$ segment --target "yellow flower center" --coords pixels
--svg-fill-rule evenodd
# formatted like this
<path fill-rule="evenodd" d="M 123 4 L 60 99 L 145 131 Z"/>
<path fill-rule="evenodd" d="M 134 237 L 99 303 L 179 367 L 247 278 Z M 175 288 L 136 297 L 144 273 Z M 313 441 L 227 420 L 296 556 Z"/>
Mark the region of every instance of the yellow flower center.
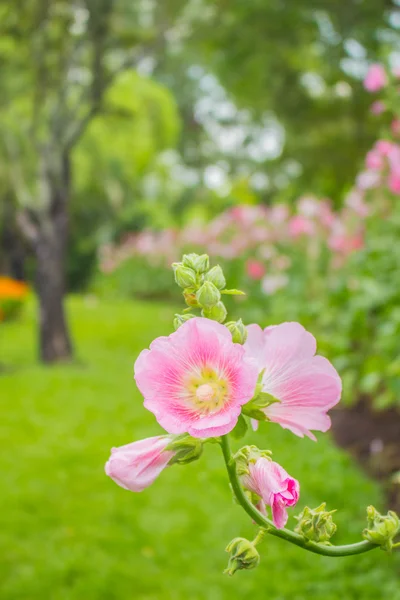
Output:
<path fill-rule="evenodd" d="M 220 375 L 208 367 L 203 367 L 199 373 L 190 377 L 187 388 L 188 392 L 188 400 L 190 405 L 200 411 L 202 414 L 207 415 L 220 410 L 223 406 L 228 396 L 229 388 L 227 381 L 221 378 Z"/>

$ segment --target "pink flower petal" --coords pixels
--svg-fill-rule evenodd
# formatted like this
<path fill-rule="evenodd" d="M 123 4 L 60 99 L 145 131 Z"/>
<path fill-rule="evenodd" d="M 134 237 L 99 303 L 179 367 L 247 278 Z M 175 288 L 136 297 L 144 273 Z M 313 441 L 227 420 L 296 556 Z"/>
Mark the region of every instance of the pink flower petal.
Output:
<path fill-rule="evenodd" d="M 320 356 L 315 356 L 316 346 L 315 338 L 298 323 L 285 323 L 264 330 L 264 345 L 262 345 L 259 332 L 253 328 L 249 344 L 244 344 L 248 354 L 256 358 L 260 371 L 263 371 L 262 386 L 263 391 L 270 394 L 280 401 L 269 405 L 264 411 L 268 418 L 302 437 L 306 435 L 315 441 L 315 436 L 311 433 L 311 429 L 325 431 L 330 428 L 330 420 L 326 413 L 339 401 L 341 393 L 341 381 L 335 369 L 328 360 Z"/>

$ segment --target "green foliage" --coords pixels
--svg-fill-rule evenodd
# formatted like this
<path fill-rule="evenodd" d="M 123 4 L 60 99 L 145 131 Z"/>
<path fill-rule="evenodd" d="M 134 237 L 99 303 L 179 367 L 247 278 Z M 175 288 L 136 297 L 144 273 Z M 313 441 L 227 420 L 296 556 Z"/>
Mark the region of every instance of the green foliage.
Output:
<path fill-rule="evenodd" d="M 9 368 L 1 374 L 3 416 L 1 425 L 2 439 L 8 451 L 1 454 L 0 543 L 1 563 L 0 594 L 3 600 L 42 600 L 119 599 L 152 600 L 226 600 L 239 597 L 301 600 L 310 596 L 323 600 L 388 598 L 399 600 L 398 578 L 399 558 L 395 554 L 378 562 L 373 554 L 336 560 L 312 555 L 272 538 L 265 541 L 265 559 L 256 572 L 238 574 L 232 579 L 221 574 L 226 565 L 225 543 L 239 534 L 252 539 L 257 529 L 235 504 L 231 503 L 223 461 L 215 445 L 206 446 L 201 459 L 189 465 L 169 467 L 151 488 L 137 495 L 118 488 L 105 476 L 103 467 L 111 447 L 160 433 L 152 415 L 144 409 L 132 378 L 132 366 L 136 355 L 158 335 L 171 333 L 173 309 L 160 305 L 126 302 L 98 303 L 90 297 L 70 299 L 68 308 L 79 351 L 79 363 L 47 369 L 35 364 L 33 313 L 21 322 L 7 325 L 2 333 Z M 316 506 L 322 494 L 330 506 L 338 507 L 336 543 L 355 541 L 365 525 L 364 507 L 366 499 L 381 508 L 379 489 L 356 469 L 349 457 L 335 448 L 327 436 L 321 436 L 316 452 L 313 442 L 301 439 L 273 424 L 261 424 L 258 432 L 247 437 L 262 447 L 272 444 L 275 457 L 301 482 L 302 494 L 299 506 Z M 216 511 L 215 506 L 224 506 L 224 511 Z"/>
<path fill-rule="evenodd" d="M 181 300 L 181 295 L 175 284 L 172 270 L 166 269 L 163 263 L 154 263 L 150 265 L 144 261 L 142 257 L 132 257 L 117 269 L 111 273 L 98 273 L 93 282 L 91 289 L 102 297 L 113 298 L 136 298 L 160 299 L 167 300 L 172 299 Z"/>
<path fill-rule="evenodd" d="M 133 72 L 125 72 L 120 74 L 105 95 L 102 112 L 90 124 L 75 154 L 75 163 L 77 176 L 76 183 L 78 191 L 84 189 L 88 182 L 97 181 L 111 197 L 109 201 L 118 201 L 118 189 L 132 202 L 131 194 L 141 177 L 152 165 L 159 152 L 175 144 L 179 129 L 179 121 L 174 101 L 167 89 L 150 79 Z"/>

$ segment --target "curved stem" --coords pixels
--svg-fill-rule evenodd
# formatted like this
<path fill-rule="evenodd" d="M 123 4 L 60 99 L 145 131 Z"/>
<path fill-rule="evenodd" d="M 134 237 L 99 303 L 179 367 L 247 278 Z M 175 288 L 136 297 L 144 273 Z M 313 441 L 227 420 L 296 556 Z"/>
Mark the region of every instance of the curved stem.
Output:
<path fill-rule="evenodd" d="M 363 541 L 353 544 L 337 546 L 328 546 L 309 541 L 302 536 L 294 532 L 287 529 L 277 529 L 272 521 L 260 513 L 257 509 L 249 500 L 245 494 L 238 477 L 236 468 L 236 464 L 231 453 L 228 435 L 221 436 L 221 446 L 230 482 L 234 493 L 239 503 L 254 521 L 260 526 L 267 529 L 268 533 L 275 536 L 283 539 L 304 549 L 317 554 L 334 557 L 356 555 L 378 548 L 379 546 L 368 541 Z"/>

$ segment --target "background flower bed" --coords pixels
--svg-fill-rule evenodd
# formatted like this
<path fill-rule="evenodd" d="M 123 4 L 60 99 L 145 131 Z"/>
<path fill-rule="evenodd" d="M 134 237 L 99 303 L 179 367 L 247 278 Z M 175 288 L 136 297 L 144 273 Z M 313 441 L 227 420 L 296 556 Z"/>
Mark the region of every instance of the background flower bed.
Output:
<path fill-rule="evenodd" d="M 399 556 L 394 555 L 377 562 L 373 555 L 334 560 L 315 556 L 311 562 L 305 552 L 272 539 L 269 553 L 258 570 L 233 579 L 221 577 L 227 559 L 216 540 L 228 540 L 239 531 L 246 536 L 253 527 L 231 499 L 222 461 L 212 451 L 204 453 L 203 462 L 168 470 L 148 494 L 134 495 L 118 489 L 104 476 L 103 467 L 110 446 L 161 432 L 151 414 L 143 410 L 132 377 L 132 364 L 137 354 L 157 335 L 171 333 L 171 306 L 121 301 L 93 303 L 93 299 L 71 299 L 68 307 L 80 346 L 79 362 L 74 366 L 42 367 L 35 364 L 33 333 L 32 305 L 22 320 L 9 325 L 6 334 L 10 370 L 1 378 L 6 410 L 1 429 L 8 451 L 1 454 L 0 551 L 2 556 L 0 596 L 12 600 L 23 598 L 63 600 L 67 598 L 137 598 L 141 600 L 225 599 L 242 596 L 263 600 L 268 580 L 268 596 L 273 600 L 289 597 L 300 600 L 309 595 L 326 600 L 336 600 L 341 597 L 374 600 L 381 597 L 400 598 L 398 587 Z M 364 478 L 346 454 L 336 449 L 327 435 L 319 436 L 318 453 L 312 440 L 301 440 L 277 427 L 262 425 L 254 440 L 259 443 L 268 436 L 277 456 L 303 484 L 299 506 L 318 503 L 322 487 L 329 506 L 338 507 L 337 520 L 341 534 L 336 543 L 351 541 L 364 526 L 365 516 L 360 510 L 366 499 L 383 508 L 383 498 L 376 485 Z M 225 508 L 215 515 L 217 505 Z"/>
<path fill-rule="evenodd" d="M 0 322 L 8 320 L 17 317 L 28 295 L 29 289 L 27 284 L 9 277 L 0 276 Z"/>

